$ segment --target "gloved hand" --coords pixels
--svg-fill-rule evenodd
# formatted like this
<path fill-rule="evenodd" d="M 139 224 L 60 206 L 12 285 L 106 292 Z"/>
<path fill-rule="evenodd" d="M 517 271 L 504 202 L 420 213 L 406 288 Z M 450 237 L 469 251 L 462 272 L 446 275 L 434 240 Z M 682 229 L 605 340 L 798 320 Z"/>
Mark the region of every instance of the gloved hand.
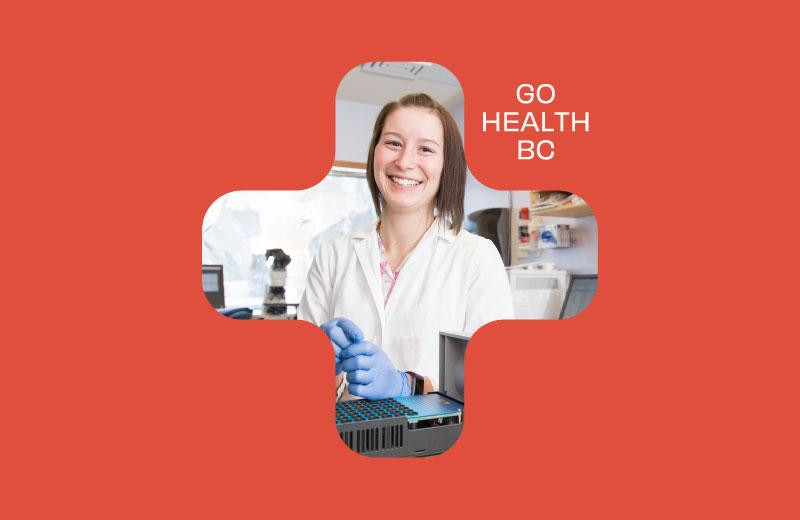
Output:
<path fill-rule="evenodd" d="M 347 372 L 347 378 L 349 385 L 349 392 L 353 395 L 370 399 L 381 399 L 393 397 L 408 396 L 411 391 L 407 375 L 403 372 L 396 369 L 391 361 L 382 349 L 373 343 L 366 341 L 354 342 L 340 352 L 341 368 Z"/>
<path fill-rule="evenodd" d="M 331 340 L 334 350 L 336 365 L 336 375 L 338 376 L 342 371 L 340 364 L 341 360 L 340 356 L 341 350 L 349 346 L 354 342 L 360 342 L 363 338 L 363 332 L 350 320 L 343 318 L 335 318 L 322 324 L 321 328 Z"/>

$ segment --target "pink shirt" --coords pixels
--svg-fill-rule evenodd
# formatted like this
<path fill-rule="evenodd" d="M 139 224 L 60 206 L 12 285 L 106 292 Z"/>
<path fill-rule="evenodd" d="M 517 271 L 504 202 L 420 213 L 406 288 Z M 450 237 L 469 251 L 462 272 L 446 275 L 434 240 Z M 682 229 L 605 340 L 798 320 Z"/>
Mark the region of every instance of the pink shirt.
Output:
<path fill-rule="evenodd" d="M 377 237 L 380 256 L 380 270 L 382 282 L 384 298 L 384 306 L 385 308 L 390 295 L 399 275 L 401 269 L 410 255 L 409 254 L 393 272 L 388 261 L 388 256 L 386 252 L 379 233 L 376 233 Z"/>

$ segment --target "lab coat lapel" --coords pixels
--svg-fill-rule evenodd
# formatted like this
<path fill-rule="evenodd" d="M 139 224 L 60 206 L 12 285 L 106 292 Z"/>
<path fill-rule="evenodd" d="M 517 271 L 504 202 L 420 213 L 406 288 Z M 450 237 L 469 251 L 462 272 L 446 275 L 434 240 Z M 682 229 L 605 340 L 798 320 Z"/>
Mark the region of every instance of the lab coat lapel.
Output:
<path fill-rule="evenodd" d="M 360 267 L 368 285 L 372 299 L 372 303 L 375 307 L 380 318 L 381 324 L 381 336 L 385 328 L 385 316 L 383 302 L 383 294 L 380 276 L 378 269 L 379 260 L 377 254 L 377 243 L 372 245 L 371 235 L 364 236 L 353 239 L 353 245 Z"/>

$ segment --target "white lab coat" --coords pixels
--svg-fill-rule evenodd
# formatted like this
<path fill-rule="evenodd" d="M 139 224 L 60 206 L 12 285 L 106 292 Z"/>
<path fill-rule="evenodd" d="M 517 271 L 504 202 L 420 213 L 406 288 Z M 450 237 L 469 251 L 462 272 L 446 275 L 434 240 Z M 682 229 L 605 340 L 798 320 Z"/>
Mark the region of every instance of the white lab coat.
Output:
<path fill-rule="evenodd" d="M 435 389 L 439 389 L 439 331 L 462 331 L 470 334 L 486 323 L 496 320 L 513 318 L 513 306 L 509 282 L 500 255 L 492 242 L 463 230 L 456 235 L 436 220 L 408 257 L 400 272 L 385 309 L 379 259 L 376 224 L 352 235 L 337 237 L 322 245 L 316 255 L 306 281 L 306 286 L 298 311 L 298 318 L 319 325 L 335 317 L 348 318 L 361 328 L 366 339 L 381 347 L 399 370 L 410 371 L 429 377 Z"/>

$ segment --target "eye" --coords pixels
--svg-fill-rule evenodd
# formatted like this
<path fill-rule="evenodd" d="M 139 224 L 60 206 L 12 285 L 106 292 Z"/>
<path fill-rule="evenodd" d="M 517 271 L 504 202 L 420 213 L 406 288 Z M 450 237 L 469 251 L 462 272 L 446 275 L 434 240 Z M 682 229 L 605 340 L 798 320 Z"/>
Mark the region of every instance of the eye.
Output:
<path fill-rule="evenodd" d="M 420 151 L 422 151 L 424 153 L 429 154 L 434 153 L 434 150 L 431 148 L 426 146 L 422 146 L 421 148 L 420 146 Z"/>
<path fill-rule="evenodd" d="M 388 140 L 384 142 L 384 144 L 390 147 L 399 147 L 403 144 L 396 140 Z"/>

